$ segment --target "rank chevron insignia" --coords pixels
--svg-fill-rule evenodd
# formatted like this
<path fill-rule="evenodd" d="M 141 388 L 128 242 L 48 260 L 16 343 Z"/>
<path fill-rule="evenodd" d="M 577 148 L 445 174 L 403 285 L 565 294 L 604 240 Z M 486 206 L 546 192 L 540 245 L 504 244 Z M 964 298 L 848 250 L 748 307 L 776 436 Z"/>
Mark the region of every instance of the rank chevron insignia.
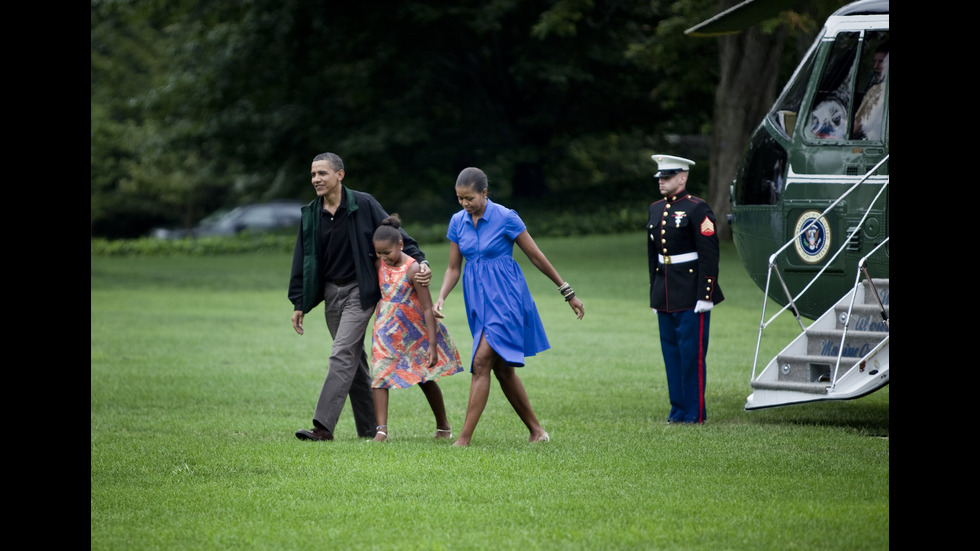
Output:
<path fill-rule="evenodd" d="M 700 229 L 702 235 L 707 236 L 712 236 L 715 232 L 715 228 L 713 223 L 707 216 L 701 224 Z"/>

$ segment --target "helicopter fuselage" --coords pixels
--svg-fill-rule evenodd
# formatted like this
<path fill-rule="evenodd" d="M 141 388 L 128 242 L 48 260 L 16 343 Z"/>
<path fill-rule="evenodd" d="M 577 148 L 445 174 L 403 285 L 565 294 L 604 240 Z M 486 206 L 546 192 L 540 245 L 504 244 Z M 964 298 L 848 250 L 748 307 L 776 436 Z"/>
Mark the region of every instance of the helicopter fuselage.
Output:
<path fill-rule="evenodd" d="M 788 291 L 794 295 L 810 283 L 817 271 L 824 270 L 816 287 L 794 303 L 803 317 L 816 318 L 852 287 L 859 261 L 888 237 L 888 189 L 880 193 L 888 178 L 888 138 L 888 1 L 868 0 L 848 5 L 832 15 L 771 109 L 750 140 L 731 191 L 732 213 L 729 218 L 735 246 L 749 275 L 764 290 L 773 260 L 785 279 Z M 887 243 L 884 252 L 868 259 L 866 267 L 873 277 L 888 277 Z M 770 297 L 785 306 L 788 298 L 782 288 L 769 287 Z M 859 181 L 861 183 L 832 209 L 821 214 Z M 775 260 L 772 254 L 794 239 L 794 244 Z"/>

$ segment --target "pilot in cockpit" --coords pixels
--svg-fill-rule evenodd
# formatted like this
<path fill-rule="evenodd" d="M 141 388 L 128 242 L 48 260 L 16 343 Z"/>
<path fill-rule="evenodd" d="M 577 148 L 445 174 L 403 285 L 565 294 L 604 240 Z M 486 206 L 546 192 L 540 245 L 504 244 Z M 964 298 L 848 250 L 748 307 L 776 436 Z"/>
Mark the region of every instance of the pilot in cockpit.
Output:
<path fill-rule="evenodd" d="M 861 100 L 860 106 L 856 109 L 851 139 L 877 140 L 881 139 L 884 115 L 884 103 L 889 67 L 889 54 L 887 40 L 876 49 L 874 59 L 874 67 L 868 87 Z"/>

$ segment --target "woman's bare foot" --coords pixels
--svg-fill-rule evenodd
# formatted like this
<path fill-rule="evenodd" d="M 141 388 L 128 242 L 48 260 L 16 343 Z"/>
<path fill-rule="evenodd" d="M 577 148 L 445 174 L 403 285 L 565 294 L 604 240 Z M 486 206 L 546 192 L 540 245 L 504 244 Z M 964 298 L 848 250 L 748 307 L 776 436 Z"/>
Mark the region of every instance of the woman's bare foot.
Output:
<path fill-rule="evenodd" d="M 453 446 L 458 447 L 467 447 L 470 443 L 470 438 L 466 438 L 464 439 L 461 435 L 453 444 Z"/>
<path fill-rule="evenodd" d="M 550 438 L 547 432 L 541 430 L 530 435 L 529 442 L 537 442 L 549 442 Z"/>
<path fill-rule="evenodd" d="M 435 439 L 447 439 L 452 437 L 452 433 L 451 428 L 436 428 Z"/>

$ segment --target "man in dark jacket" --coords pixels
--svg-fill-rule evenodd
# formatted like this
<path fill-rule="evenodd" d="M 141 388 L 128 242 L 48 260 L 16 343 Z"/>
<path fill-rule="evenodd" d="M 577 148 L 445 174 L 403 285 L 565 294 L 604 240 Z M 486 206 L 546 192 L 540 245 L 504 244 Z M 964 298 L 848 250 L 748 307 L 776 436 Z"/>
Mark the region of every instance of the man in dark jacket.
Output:
<path fill-rule="evenodd" d="M 294 307 L 292 326 L 302 336 L 304 315 L 322 302 L 324 306 L 326 323 L 333 340 L 327 375 L 316 406 L 312 430 L 300 429 L 295 433 L 298 439 L 320 441 L 333 439 L 333 431 L 349 394 L 358 436 L 374 438 L 376 425 L 368 360 L 364 347 L 365 332 L 381 295 L 375 267 L 374 231 L 388 214 L 372 195 L 343 187 L 342 182 L 345 175 L 343 160 L 333 153 L 324 153 L 314 157 L 310 176 L 318 198 L 302 208 L 302 217 L 294 253 L 288 296 Z M 431 271 L 415 240 L 402 230 L 405 253 L 419 261 L 422 267 L 415 281 L 423 285 L 429 285 Z"/>
<path fill-rule="evenodd" d="M 660 171 L 653 177 L 658 178 L 660 191 L 664 198 L 650 205 L 648 227 L 648 257 L 650 277 L 650 307 L 657 311 L 661 345 L 666 371 L 671 408 L 667 421 L 671 423 L 704 423 L 706 418 L 705 395 L 706 373 L 705 357 L 707 352 L 711 308 L 725 299 L 718 284 L 719 258 L 719 242 L 715 226 L 715 217 L 707 203 L 687 192 L 686 185 L 690 167 L 696 163 L 687 159 L 665 155 L 653 155 Z"/>

